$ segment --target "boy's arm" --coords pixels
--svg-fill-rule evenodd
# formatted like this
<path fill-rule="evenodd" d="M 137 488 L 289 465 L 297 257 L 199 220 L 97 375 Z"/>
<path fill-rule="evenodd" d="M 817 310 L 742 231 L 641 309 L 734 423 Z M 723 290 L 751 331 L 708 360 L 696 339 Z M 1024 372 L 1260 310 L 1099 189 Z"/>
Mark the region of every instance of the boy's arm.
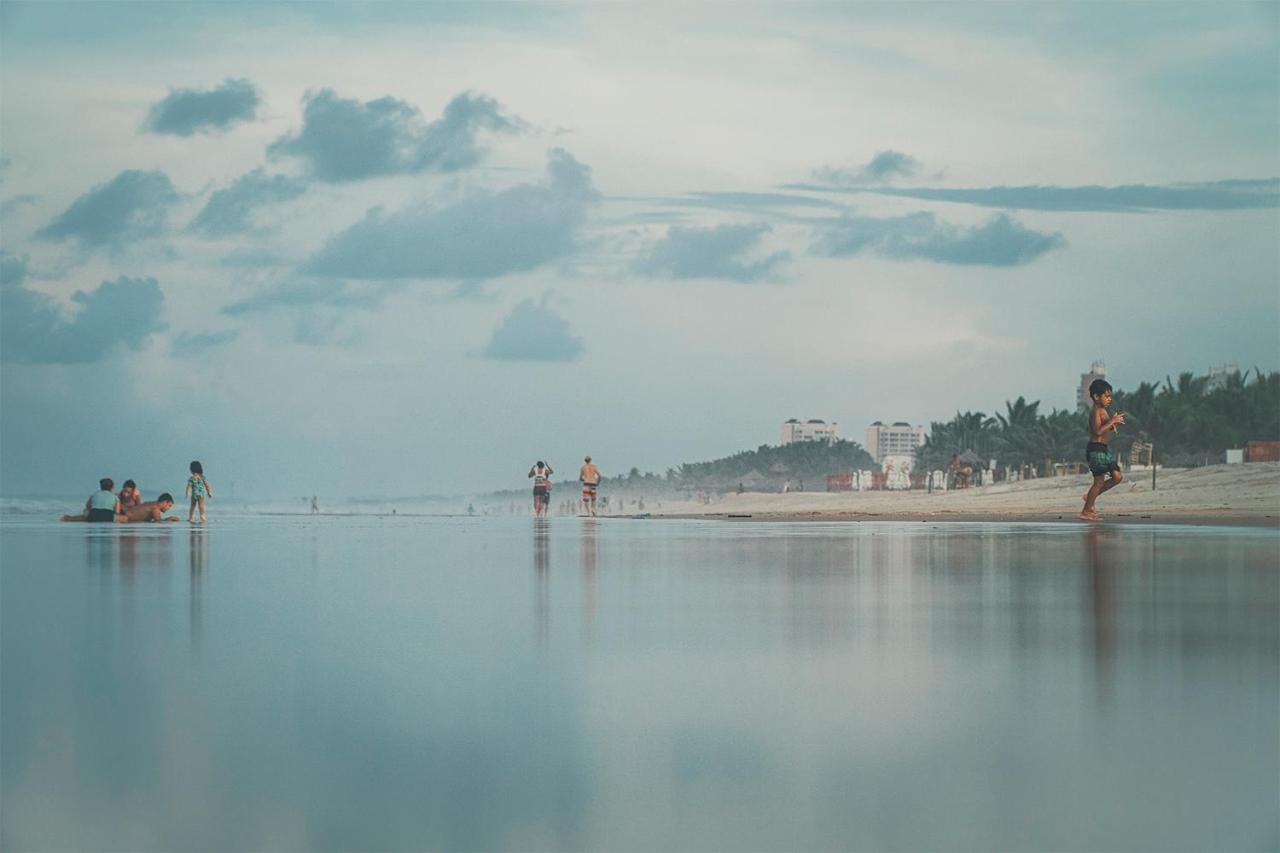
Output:
<path fill-rule="evenodd" d="M 212 498 L 213 496 L 213 490 L 211 485 L 207 479 L 205 481 L 205 488 L 207 497 Z"/>

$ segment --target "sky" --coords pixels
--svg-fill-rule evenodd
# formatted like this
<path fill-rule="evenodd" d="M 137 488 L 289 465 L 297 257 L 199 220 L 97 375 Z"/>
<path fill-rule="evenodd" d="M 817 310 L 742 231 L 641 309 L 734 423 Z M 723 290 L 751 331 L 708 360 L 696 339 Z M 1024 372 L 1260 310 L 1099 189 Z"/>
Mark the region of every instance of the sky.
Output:
<path fill-rule="evenodd" d="M 5 3 L 0 4 L 0 491 L 6 495 L 88 493 L 102 476 L 137 479 L 145 491 L 181 489 L 190 459 L 238 496 L 418 496 L 523 487 L 528 466 L 543 458 L 570 476 L 589 452 L 607 476 L 636 467 L 657 472 L 778 441 L 786 418 L 837 420 L 843 436 L 861 442 L 871 421 L 944 421 L 960 410 L 995 411 L 1020 394 L 1048 409 L 1073 407 L 1078 376 L 1099 358 L 1118 387 L 1224 364 L 1280 370 L 1280 3 L 461 4 Z"/>

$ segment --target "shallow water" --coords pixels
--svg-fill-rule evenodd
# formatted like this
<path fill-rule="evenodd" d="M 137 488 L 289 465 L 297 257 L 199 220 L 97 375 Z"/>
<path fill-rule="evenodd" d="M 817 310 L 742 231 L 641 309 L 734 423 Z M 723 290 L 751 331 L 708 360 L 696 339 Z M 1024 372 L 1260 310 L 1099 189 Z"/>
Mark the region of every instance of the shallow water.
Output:
<path fill-rule="evenodd" d="M 0 520 L 0 838 L 3 849 L 1273 849 L 1280 844 L 1280 535 L 1274 530 L 985 524 L 816 524 L 424 518 L 216 518 L 207 527 L 61 525 L 10 516 Z"/>

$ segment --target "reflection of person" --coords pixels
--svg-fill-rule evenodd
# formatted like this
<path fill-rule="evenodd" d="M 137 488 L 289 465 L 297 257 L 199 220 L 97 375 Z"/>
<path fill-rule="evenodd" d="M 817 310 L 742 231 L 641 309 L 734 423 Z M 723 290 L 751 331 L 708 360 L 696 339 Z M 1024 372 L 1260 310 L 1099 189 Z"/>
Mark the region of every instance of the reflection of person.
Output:
<path fill-rule="evenodd" d="M 552 468 L 540 459 L 530 470 L 527 476 L 533 479 L 533 507 L 535 517 L 545 517 L 550 502 L 551 482 L 550 476 L 554 473 Z"/>
<path fill-rule="evenodd" d="M 1123 479 L 1119 464 L 1106 443 L 1109 434 L 1126 422 L 1123 414 L 1109 415 L 1106 408 L 1112 403 L 1112 388 L 1106 380 L 1098 379 L 1092 382 L 1089 389 L 1090 395 L 1093 399 L 1093 407 L 1089 417 L 1089 439 L 1086 449 L 1086 459 L 1094 482 L 1084 496 L 1084 506 L 1078 517 L 1082 520 L 1091 521 L 1102 520 L 1095 510 L 1095 502 L 1100 495 L 1118 485 Z"/>
<path fill-rule="evenodd" d="M 185 494 L 191 498 L 188 522 L 194 522 L 195 513 L 198 507 L 201 522 L 206 522 L 205 507 L 205 499 L 213 497 L 211 486 L 205 478 L 203 473 L 202 464 L 198 461 L 191 461 L 189 468 L 191 475 L 186 485 Z"/>
<path fill-rule="evenodd" d="M 176 516 L 163 516 L 174 506 L 174 498 L 168 493 L 162 493 L 155 502 L 143 502 L 126 510 L 120 520 L 131 523 L 148 522 L 177 522 L 181 519 Z"/>
<path fill-rule="evenodd" d="M 600 471 L 589 456 L 585 456 L 585 463 L 580 470 L 580 478 L 582 485 L 582 501 L 584 511 L 592 517 L 596 516 L 596 505 L 598 488 L 601 477 Z"/>
<path fill-rule="evenodd" d="M 65 522 L 79 522 L 110 523 L 119 520 L 123 520 L 119 498 L 114 493 L 114 481 L 110 478 L 102 478 L 99 483 L 100 489 L 88 498 L 85 505 L 85 512 L 81 515 L 64 515 L 61 520 Z"/>
<path fill-rule="evenodd" d="M 126 510 L 131 507 L 136 506 L 142 502 L 141 494 L 134 480 L 130 479 L 124 482 L 122 489 L 118 496 L 119 498 L 122 510 Z"/>

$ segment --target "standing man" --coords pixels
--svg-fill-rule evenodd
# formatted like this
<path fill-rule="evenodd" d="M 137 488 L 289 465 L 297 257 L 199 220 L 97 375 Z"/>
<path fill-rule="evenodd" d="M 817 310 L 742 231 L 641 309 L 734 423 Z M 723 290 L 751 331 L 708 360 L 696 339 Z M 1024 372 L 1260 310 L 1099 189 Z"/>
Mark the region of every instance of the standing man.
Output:
<path fill-rule="evenodd" d="M 580 478 L 582 485 L 582 501 L 585 513 L 592 517 L 596 517 L 596 506 L 598 487 L 601 476 L 599 471 L 592 461 L 591 456 L 586 456 L 584 465 L 580 468 Z"/>

